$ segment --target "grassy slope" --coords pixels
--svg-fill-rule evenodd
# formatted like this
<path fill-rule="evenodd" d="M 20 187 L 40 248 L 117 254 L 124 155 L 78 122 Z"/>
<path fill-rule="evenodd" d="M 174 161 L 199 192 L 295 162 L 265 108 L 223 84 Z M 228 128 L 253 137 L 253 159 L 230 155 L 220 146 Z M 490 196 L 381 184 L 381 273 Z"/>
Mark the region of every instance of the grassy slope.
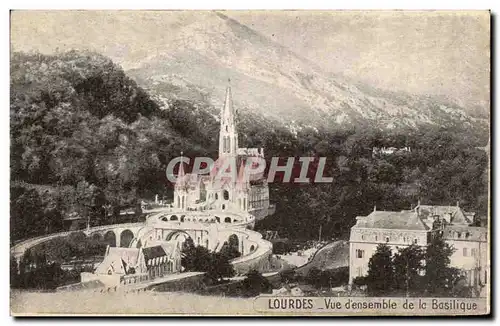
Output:
<path fill-rule="evenodd" d="M 341 240 L 328 244 L 317 252 L 309 263 L 297 269 L 296 271 L 304 276 L 308 273 L 311 268 L 315 267 L 321 270 L 332 269 L 348 266 L 349 264 L 349 244 L 346 240 Z"/>

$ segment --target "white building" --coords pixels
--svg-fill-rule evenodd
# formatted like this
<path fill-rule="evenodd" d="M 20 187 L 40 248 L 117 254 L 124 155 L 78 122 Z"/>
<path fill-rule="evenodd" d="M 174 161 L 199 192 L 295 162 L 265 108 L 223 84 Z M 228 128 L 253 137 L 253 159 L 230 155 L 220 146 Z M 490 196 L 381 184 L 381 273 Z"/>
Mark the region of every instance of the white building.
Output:
<path fill-rule="evenodd" d="M 413 244 L 427 246 L 430 227 L 419 217 L 417 211 L 403 211 L 399 212 L 379 211 L 375 210 L 367 216 L 361 216 L 357 217 L 357 223 L 351 228 L 350 241 L 349 265 L 350 271 L 350 283 L 357 277 L 366 275 L 368 271 L 368 264 L 370 259 L 375 252 L 379 244 L 385 244 L 389 246 L 393 252 L 399 247 L 404 247 Z"/>
<path fill-rule="evenodd" d="M 452 256 L 450 265 L 463 271 L 469 285 L 479 288 L 488 283 L 490 279 L 490 270 L 487 235 L 487 228 L 470 226 L 474 221 L 475 213 L 464 211 L 459 205 L 453 206 L 441 206 L 423 205 L 419 203 L 413 210 L 397 212 L 375 210 L 367 216 L 357 216 L 357 223 L 351 228 L 350 243 L 350 284 L 357 276 L 366 276 L 368 271 L 368 263 L 379 244 L 385 244 L 389 246 L 393 253 L 400 247 L 404 247 L 415 244 L 425 247 L 430 243 L 431 236 L 438 232 L 455 250 Z"/>

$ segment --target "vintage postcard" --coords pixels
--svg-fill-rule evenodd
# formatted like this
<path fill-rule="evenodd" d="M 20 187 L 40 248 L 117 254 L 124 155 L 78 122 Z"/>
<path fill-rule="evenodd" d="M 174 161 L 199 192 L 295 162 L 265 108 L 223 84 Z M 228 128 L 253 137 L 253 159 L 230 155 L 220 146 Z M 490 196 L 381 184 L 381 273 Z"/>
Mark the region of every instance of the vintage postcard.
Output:
<path fill-rule="evenodd" d="M 157 315 L 174 316 L 424 316 L 490 315 L 490 18 L 490 11 L 45 11 L 13 10 L 10 16 L 10 309 L 13 316 Z"/>

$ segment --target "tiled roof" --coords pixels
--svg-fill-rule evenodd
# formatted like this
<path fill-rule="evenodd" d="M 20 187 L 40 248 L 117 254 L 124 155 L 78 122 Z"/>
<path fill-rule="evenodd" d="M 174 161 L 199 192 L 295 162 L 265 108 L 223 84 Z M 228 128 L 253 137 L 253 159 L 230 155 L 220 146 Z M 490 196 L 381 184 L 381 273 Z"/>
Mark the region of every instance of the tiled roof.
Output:
<path fill-rule="evenodd" d="M 161 245 L 164 251 L 165 252 L 166 252 L 169 257 L 175 256 L 174 255 L 178 249 L 176 241 L 170 241 L 168 242 L 163 242 Z"/>
<path fill-rule="evenodd" d="M 483 227 L 473 227 L 461 225 L 447 225 L 443 231 L 443 235 L 444 239 L 449 240 L 459 240 L 480 241 L 487 241 L 487 228 Z"/>
<path fill-rule="evenodd" d="M 139 254 L 139 249 L 133 248 L 109 247 L 108 251 L 103 261 L 97 267 L 95 273 L 98 274 L 107 274 L 109 267 L 112 267 L 113 273 L 122 274 L 126 274 L 126 267 L 132 267 L 137 265 Z"/>
<path fill-rule="evenodd" d="M 427 218 L 429 216 L 433 216 L 437 215 L 444 218 L 447 214 L 451 214 L 451 223 L 456 224 L 469 224 L 473 222 L 473 218 L 475 214 L 471 212 L 465 212 L 458 206 L 448 206 L 426 205 L 421 205 L 417 206 L 419 213 L 423 218 Z"/>
<path fill-rule="evenodd" d="M 167 253 L 166 253 L 161 245 L 157 245 L 157 246 L 148 247 L 146 248 L 142 248 L 145 260 L 148 261 L 149 259 L 153 259 L 159 257 L 167 256 Z"/>
<path fill-rule="evenodd" d="M 408 230 L 420 230 L 425 231 L 430 229 L 418 216 L 416 212 L 412 211 L 393 212 L 391 211 L 375 211 L 364 217 L 358 217 L 358 221 L 355 227 L 366 228 L 391 229 Z"/>

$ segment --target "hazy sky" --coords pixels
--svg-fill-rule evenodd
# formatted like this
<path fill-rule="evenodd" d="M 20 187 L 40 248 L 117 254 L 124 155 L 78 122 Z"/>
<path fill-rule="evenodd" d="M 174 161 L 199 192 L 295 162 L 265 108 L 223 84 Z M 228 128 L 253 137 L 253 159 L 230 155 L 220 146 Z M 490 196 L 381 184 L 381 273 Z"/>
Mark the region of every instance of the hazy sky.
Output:
<path fill-rule="evenodd" d="M 416 93 L 448 96 L 460 104 L 489 106 L 489 75 L 490 63 L 489 40 L 489 14 L 485 12 L 428 12 L 424 15 L 416 12 L 315 12 L 301 11 L 259 12 L 233 11 L 226 14 L 315 63 L 326 70 L 368 82 L 375 86 L 392 90 L 400 90 Z M 61 51 L 73 48 L 87 48 L 101 52 L 121 64 L 126 69 L 132 67 L 132 62 L 143 59 L 154 52 L 159 51 L 188 24 L 203 19 L 204 15 L 190 12 L 132 12 L 128 11 L 96 12 L 80 11 L 68 12 L 14 11 L 11 16 L 11 41 L 14 50 L 36 50 L 46 53 L 54 52 L 57 47 Z"/>

